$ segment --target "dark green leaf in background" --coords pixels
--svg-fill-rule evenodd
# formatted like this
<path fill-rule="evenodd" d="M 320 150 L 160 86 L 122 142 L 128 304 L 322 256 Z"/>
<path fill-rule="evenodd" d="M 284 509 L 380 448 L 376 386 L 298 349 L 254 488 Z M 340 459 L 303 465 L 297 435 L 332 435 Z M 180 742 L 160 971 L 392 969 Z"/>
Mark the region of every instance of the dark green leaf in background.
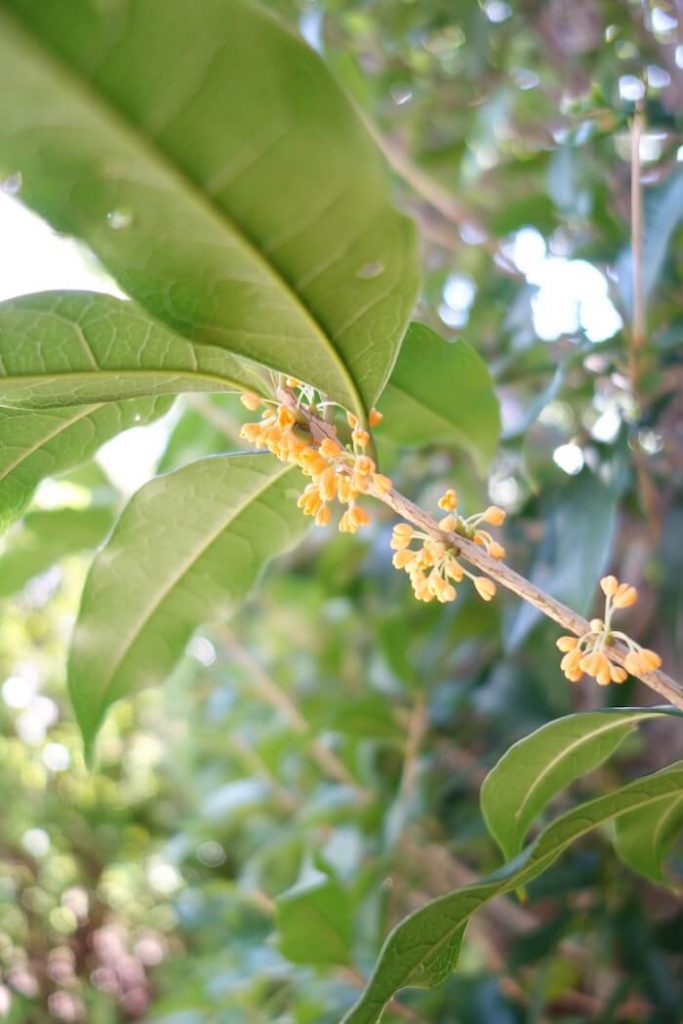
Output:
<path fill-rule="evenodd" d="M 660 802 L 641 812 L 632 812 L 619 818 L 615 824 L 615 848 L 620 857 L 628 867 L 642 875 L 655 884 L 666 883 L 663 867 L 664 860 L 671 851 L 683 828 L 683 788 L 679 792 L 672 794 L 669 800 Z M 680 893 L 680 882 L 677 887 Z"/>
<path fill-rule="evenodd" d="M 351 907 L 344 889 L 336 877 L 329 871 L 310 868 L 301 881 L 278 897 L 276 904 L 276 919 L 279 947 L 284 956 L 294 963 L 319 966 L 348 965 L 350 958 L 349 949 L 351 941 Z"/>
<path fill-rule="evenodd" d="M 486 468 L 494 455 L 500 434 L 500 417 L 498 403 L 489 371 L 476 350 L 466 341 L 447 342 L 426 325 L 412 323 L 401 349 L 398 360 L 381 400 L 380 408 L 385 417 L 381 430 L 388 438 L 402 445 L 448 444 L 463 447 L 472 454 L 480 468 Z"/>
<path fill-rule="evenodd" d="M 8 538 L 8 547 L 0 556 L 0 598 L 18 592 L 32 578 L 48 569 L 67 554 L 94 548 L 101 543 L 114 521 L 114 508 L 94 506 L 82 509 L 65 508 L 52 510 L 42 510 L 29 513 Z"/>

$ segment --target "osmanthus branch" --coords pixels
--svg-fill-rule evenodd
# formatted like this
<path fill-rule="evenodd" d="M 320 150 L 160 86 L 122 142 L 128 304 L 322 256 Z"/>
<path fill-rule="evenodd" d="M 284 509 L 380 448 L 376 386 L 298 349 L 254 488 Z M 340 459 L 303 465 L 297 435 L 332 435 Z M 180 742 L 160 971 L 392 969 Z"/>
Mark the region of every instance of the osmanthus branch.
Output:
<path fill-rule="evenodd" d="M 535 585 L 501 561 L 489 556 L 481 546 L 458 534 L 442 530 L 436 519 L 392 487 L 387 493 L 374 489 L 369 492 L 373 497 L 387 505 L 402 519 L 418 527 L 432 537 L 443 540 L 457 549 L 458 558 L 466 561 L 496 582 L 539 610 L 542 614 L 556 622 L 566 630 L 580 637 L 590 630 L 590 623 L 583 617 Z M 642 682 L 677 707 L 683 709 L 683 686 L 661 670 L 637 674 Z M 327 438 L 337 440 L 335 427 L 316 417 L 305 406 L 299 406 L 296 412 L 306 420 L 312 439 L 318 443 Z M 610 660 L 623 667 L 629 650 L 625 644 L 615 639 L 609 650 Z M 296 404 L 294 396 L 286 389 L 280 389 L 277 394 L 278 400 L 293 408 Z"/>
<path fill-rule="evenodd" d="M 520 279 L 524 277 L 514 264 L 502 251 L 499 244 L 459 201 L 434 178 L 413 162 L 400 142 L 381 133 L 368 118 L 363 118 L 368 130 L 393 169 L 431 209 L 436 211 L 446 224 L 459 228 L 469 225 L 480 235 L 479 245 L 493 256 L 497 266 L 508 276 Z M 453 248 L 453 238 L 421 218 L 418 211 L 418 218 L 424 234 L 439 246 Z"/>

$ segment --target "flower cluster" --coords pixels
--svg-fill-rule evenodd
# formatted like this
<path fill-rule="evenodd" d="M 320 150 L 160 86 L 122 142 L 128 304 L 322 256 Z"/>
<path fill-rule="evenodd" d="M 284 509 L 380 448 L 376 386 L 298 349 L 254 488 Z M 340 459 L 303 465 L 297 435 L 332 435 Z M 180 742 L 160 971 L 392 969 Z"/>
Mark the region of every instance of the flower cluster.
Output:
<path fill-rule="evenodd" d="M 481 513 L 464 518 L 457 514 L 458 500 L 457 494 L 453 489 L 448 489 L 438 502 L 440 508 L 448 514 L 439 521 L 439 527 L 446 532 L 455 532 L 479 545 L 484 547 L 488 554 L 497 559 L 505 558 L 505 548 L 498 542 L 486 531 L 481 529 L 481 523 L 499 526 L 505 522 L 505 511 L 497 506 L 489 506 Z"/>
<path fill-rule="evenodd" d="M 314 517 L 317 525 L 324 526 L 331 522 L 330 504 L 336 500 L 346 508 L 340 519 L 338 528 L 342 532 L 355 533 L 360 526 L 367 525 L 370 520 L 367 510 L 357 503 L 359 496 L 371 493 L 384 494 L 391 490 L 392 484 L 389 478 L 377 472 L 375 462 L 367 453 L 370 436 L 353 414 L 346 414 L 351 433 L 351 444 L 345 447 L 334 436 L 326 436 L 317 444 L 304 428 L 306 422 L 298 416 L 297 409 L 247 392 L 240 399 L 247 409 L 254 411 L 262 404 L 266 406 L 260 421 L 244 424 L 239 435 L 256 446 L 266 448 L 280 460 L 298 465 L 304 475 L 312 479 L 297 501 L 304 514 Z M 292 378 L 287 378 L 287 387 L 300 389 L 300 399 L 309 389 Z M 380 422 L 382 415 L 373 410 L 369 420 L 373 426 Z M 336 433 L 330 426 L 330 435 Z"/>
<path fill-rule="evenodd" d="M 466 576 L 472 581 L 479 595 L 486 601 L 491 600 L 496 592 L 495 584 L 488 577 L 472 575 L 458 560 L 456 547 L 441 538 L 419 531 L 407 523 L 401 523 L 394 527 L 391 544 L 394 551 L 393 564 L 398 569 L 402 569 L 408 574 L 417 599 L 424 602 L 438 601 L 444 603 L 456 600 L 457 594 L 454 584 L 460 583 Z M 504 549 L 487 533 L 478 528 L 481 521 L 498 525 L 504 521 L 505 513 L 495 506 L 491 506 L 483 513 L 464 520 L 455 514 L 458 503 L 456 492 L 449 489 L 439 501 L 439 506 L 449 514 L 438 523 L 442 530 L 451 533 L 455 532 L 467 537 L 482 545 L 496 558 L 504 557 Z M 421 541 L 419 547 L 411 548 L 413 540 Z"/>
<path fill-rule="evenodd" d="M 660 668 L 661 660 L 656 653 L 639 645 L 624 633 L 611 628 L 611 622 L 614 611 L 629 607 L 635 603 L 638 595 L 634 587 L 618 581 L 613 575 L 601 578 L 600 585 L 605 597 L 605 619 L 593 619 L 590 623 L 590 629 L 580 637 L 568 635 L 560 637 L 557 641 L 557 646 L 564 654 L 561 663 L 561 668 L 567 678 L 574 683 L 585 673 L 595 678 L 599 685 L 624 682 L 628 673 L 639 676 Z M 624 659 L 624 669 L 609 660 L 609 648 L 616 638 L 627 644 L 628 652 Z"/>

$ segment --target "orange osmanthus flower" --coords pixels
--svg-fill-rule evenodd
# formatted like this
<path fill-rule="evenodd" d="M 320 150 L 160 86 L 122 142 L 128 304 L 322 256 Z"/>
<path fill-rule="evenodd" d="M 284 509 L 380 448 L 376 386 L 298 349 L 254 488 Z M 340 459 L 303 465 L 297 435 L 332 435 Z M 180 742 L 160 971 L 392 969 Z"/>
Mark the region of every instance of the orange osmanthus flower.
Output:
<path fill-rule="evenodd" d="M 556 641 L 557 648 L 564 653 L 560 666 L 566 677 L 573 682 L 579 681 L 584 673 L 594 678 L 599 685 L 607 685 L 612 682 L 621 683 L 626 680 L 628 672 L 637 676 L 643 675 L 660 668 L 661 660 L 655 652 L 641 647 L 625 633 L 612 629 L 611 623 L 614 610 L 630 607 L 638 600 L 636 587 L 619 582 L 615 576 L 609 575 L 601 579 L 600 586 L 605 598 L 605 610 L 604 619 L 593 619 L 590 623 L 590 629 L 580 637 L 565 635 Z M 624 661 L 625 669 L 613 663 L 609 656 L 614 639 L 622 640 L 629 648 Z"/>

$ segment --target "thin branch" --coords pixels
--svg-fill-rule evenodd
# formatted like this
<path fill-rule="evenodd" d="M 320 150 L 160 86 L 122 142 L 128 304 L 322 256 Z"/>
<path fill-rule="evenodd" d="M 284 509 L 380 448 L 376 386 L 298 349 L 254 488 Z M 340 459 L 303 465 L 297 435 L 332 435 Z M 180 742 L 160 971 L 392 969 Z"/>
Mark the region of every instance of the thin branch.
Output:
<path fill-rule="evenodd" d="M 275 798 L 287 812 L 292 813 L 299 809 L 299 801 L 293 794 L 284 788 L 270 770 L 266 763 L 254 747 L 242 736 L 242 735 L 238 733 L 231 736 L 231 743 L 242 758 L 246 766 L 253 776 L 264 782 L 272 791 Z"/>
<path fill-rule="evenodd" d="M 642 271 L 643 227 L 643 209 L 640 149 L 644 118 L 640 105 L 636 110 L 631 125 L 630 135 L 631 151 L 631 251 L 632 289 L 632 318 L 631 341 L 629 352 L 631 382 L 634 392 L 638 391 L 642 353 L 646 340 L 646 310 Z"/>
<path fill-rule="evenodd" d="M 364 803 L 370 795 L 358 785 L 342 761 L 318 739 L 311 735 L 309 724 L 286 693 L 278 686 L 248 649 L 240 645 L 230 630 L 224 626 L 215 627 L 218 636 L 233 658 L 248 672 L 251 685 L 251 692 L 259 696 L 267 703 L 278 711 L 293 730 L 309 737 L 308 749 L 310 754 L 324 773 L 337 782 L 353 789 Z"/>
<path fill-rule="evenodd" d="M 369 119 L 365 118 L 366 127 L 394 170 L 413 190 L 419 196 L 449 224 L 457 228 L 469 226 L 477 231 L 481 237 L 480 246 L 494 256 L 498 266 L 506 274 L 521 280 L 523 276 L 515 265 L 504 255 L 498 243 L 480 223 L 472 216 L 471 211 L 459 202 L 454 195 L 414 162 L 406 152 L 404 147 L 396 140 L 382 134 Z M 435 243 L 445 248 L 453 248 L 453 240 L 449 238 L 449 231 L 439 232 L 437 228 L 427 222 L 427 232 Z"/>
<path fill-rule="evenodd" d="M 641 101 L 637 106 L 630 127 L 631 171 L 631 268 L 632 290 L 632 318 L 628 352 L 629 378 L 634 399 L 640 404 L 640 387 L 647 341 L 646 302 L 643 278 L 643 237 L 644 227 L 640 148 L 644 122 L 644 115 Z M 637 480 L 643 509 L 655 539 L 658 540 L 661 530 L 658 495 L 648 471 L 647 459 L 639 444 L 635 443 L 633 454 Z"/>
<path fill-rule="evenodd" d="M 587 620 L 507 566 L 504 562 L 494 559 L 472 541 L 457 534 L 442 530 L 434 518 L 399 492 L 393 488 L 386 494 L 373 489 L 372 496 L 387 505 L 403 519 L 419 527 L 431 536 L 444 541 L 457 549 L 458 555 L 502 586 L 511 591 L 568 631 L 580 636 L 589 631 L 590 625 Z M 665 698 L 672 704 L 683 709 L 683 686 L 665 673 L 659 670 L 637 676 L 644 684 Z M 337 441 L 335 428 L 312 415 L 301 406 L 298 411 L 306 420 L 313 439 L 319 443 L 326 437 Z M 609 651 L 610 659 L 623 667 L 629 649 L 620 641 L 615 641 Z M 292 396 L 284 389 L 279 389 L 277 398 L 291 406 L 293 402 Z"/>
<path fill-rule="evenodd" d="M 405 744 L 404 761 L 398 796 L 398 801 L 405 804 L 409 803 L 414 793 L 418 778 L 419 753 L 428 723 L 425 702 L 422 696 L 418 695 L 416 699 L 408 721 L 408 727 Z"/>

